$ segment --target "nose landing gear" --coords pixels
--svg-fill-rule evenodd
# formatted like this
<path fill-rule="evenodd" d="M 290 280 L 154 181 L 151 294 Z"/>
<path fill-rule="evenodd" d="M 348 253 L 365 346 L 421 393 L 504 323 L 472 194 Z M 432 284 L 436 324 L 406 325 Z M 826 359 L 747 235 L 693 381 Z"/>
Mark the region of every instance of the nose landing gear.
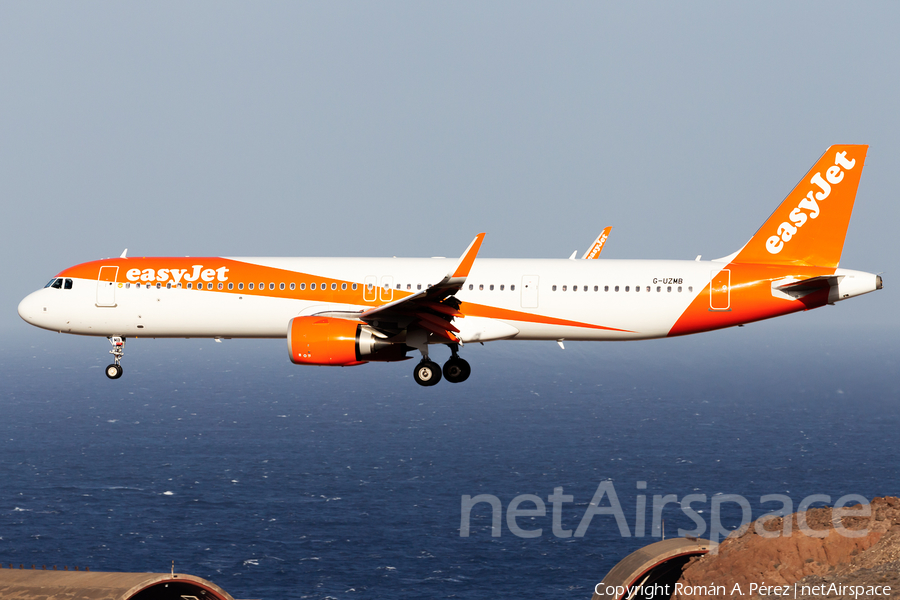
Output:
<path fill-rule="evenodd" d="M 121 377 L 123 373 L 123 369 L 120 364 L 120 361 L 124 355 L 124 350 L 125 338 L 120 336 L 110 336 L 108 339 L 113 348 L 110 352 L 114 357 L 114 363 L 107 366 L 106 369 L 106 376 L 110 379 L 117 379 Z"/>

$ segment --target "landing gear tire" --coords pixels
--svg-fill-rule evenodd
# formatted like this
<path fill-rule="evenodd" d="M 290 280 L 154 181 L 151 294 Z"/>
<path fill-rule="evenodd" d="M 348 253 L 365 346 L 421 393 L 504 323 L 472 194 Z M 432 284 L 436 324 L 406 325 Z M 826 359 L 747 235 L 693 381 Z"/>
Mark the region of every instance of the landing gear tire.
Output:
<path fill-rule="evenodd" d="M 106 371 L 106 376 L 110 379 L 117 379 L 121 377 L 123 373 L 123 370 L 120 364 L 120 361 L 124 355 L 124 350 L 125 338 L 121 336 L 109 336 L 108 339 L 113 348 L 113 349 L 108 352 L 113 355 L 115 362 L 107 366 Z"/>
<path fill-rule="evenodd" d="M 461 358 L 457 357 L 452 357 L 443 365 L 443 375 L 446 380 L 452 383 L 460 383 L 466 380 L 471 373 L 471 368 L 468 362 Z"/>
<path fill-rule="evenodd" d="M 425 387 L 436 385 L 441 379 L 441 370 L 438 364 L 429 360 L 424 360 L 418 364 L 414 370 L 414 380 L 420 385 Z"/>

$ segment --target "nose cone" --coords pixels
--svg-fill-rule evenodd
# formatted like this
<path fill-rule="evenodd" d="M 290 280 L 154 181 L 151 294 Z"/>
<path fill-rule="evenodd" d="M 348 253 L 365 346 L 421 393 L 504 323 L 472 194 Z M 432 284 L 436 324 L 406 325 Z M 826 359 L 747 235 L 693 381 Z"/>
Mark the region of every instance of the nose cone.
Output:
<path fill-rule="evenodd" d="M 44 308 L 40 301 L 39 292 L 33 292 L 24 298 L 18 305 L 18 313 L 21 318 L 27 322 L 34 325 L 38 325 L 37 321 L 43 313 Z"/>

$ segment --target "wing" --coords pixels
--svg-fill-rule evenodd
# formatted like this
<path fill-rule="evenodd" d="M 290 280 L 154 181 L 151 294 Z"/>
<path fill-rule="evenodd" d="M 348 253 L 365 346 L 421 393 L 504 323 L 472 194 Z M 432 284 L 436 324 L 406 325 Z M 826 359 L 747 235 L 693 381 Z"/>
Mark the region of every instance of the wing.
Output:
<path fill-rule="evenodd" d="M 456 335 L 460 331 L 451 323 L 454 318 L 463 316 L 459 310 L 460 304 L 455 295 L 464 285 L 486 233 L 479 233 L 460 258 L 456 266 L 438 283 L 430 285 L 425 289 L 395 301 L 357 313 L 321 313 L 322 315 L 351 317 L 368 323 L 388 337 L 409 329 L 423 329 L 450 343 L 460 343 Z"/>

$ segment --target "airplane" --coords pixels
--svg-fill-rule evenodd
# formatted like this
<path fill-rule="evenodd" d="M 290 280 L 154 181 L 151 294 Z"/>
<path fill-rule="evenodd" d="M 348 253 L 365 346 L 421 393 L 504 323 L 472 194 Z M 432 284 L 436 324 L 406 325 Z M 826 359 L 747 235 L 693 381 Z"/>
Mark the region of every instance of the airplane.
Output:
<path fill-rule="evenodd" d="M 439 258 L 339 258 L 127 257 L 127 249 L 120 257 L 84 263 L 60 271 L 45 287 L 25 297 L 18 306 L 19 315 L 30 324 L 50 331 L 108 338 L 114 360 L 105 371 L 110 380 L 121 377 L 125 341 L 130 338 L 286 338 L 290 361 L 303 365 L 346 366 L 406 360 L 416 351 L 422 355 L 413 372 L 416 383 L 431 387 L 443 378 L 455 384 L 467 380 L 472 368 L 458 353 L 465 344 L 501 340 L 600 340 L 636 340 L 671 337 L 721 329 L 824 306 L 883 288 L 880 275 L 838 267 L 868 145 L 831 146 L 745 245 L 731 255 L 715 260 L 637 260 L 498 259 L 476 258 L 486 234 L 479 233 L 458 260 Z M 430 346 L 446 345 L 452 354 L 442 368 L 429 357 Z"/>

